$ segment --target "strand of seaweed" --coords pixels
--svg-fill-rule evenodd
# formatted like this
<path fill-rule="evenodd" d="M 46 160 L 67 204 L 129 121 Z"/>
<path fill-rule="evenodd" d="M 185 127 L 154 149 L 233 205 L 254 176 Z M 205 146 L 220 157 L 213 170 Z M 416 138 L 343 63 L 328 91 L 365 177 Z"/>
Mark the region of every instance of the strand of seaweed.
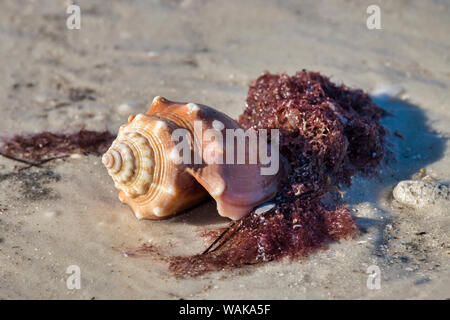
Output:
<path fill-rule="evenodd" d="M 0 155 L 9 159 L 28 165 L 20 169 L 22 170 L 31 167 L 42 167 L 43 164 L 56 159 L 64 158 L 76 153 L 83 154 L 91 154 L 100 155 L 105 152 L 116 136 L 107 131 L 97 131 L 81 130 L 73 133 L 62 133 L 42 132 L 34 134 L 15 135 L 11 137 L 4 137 L 0 138 Z"/>
<path fill-rule="evenodd" d="M 288 257 L 292 259 L 306 256 L 319 249 L 325 249 L 330 242 L 354 237 L 358 230 L 349 210 L 336 195 L 340 185 L 351 186 L 351 177 L 357 173 L 372 175 L 386 154 L 385 141 L 386 130 L 379 121 L 386 113 L 373 102 L 368 95 L 361 90 L 334 84 L 328 78 L 317 73 L 304 70 L 292 76 L 285 74 L 271 74 L 267 72 L 251 83 L 247 99 L 247 107 L 239 118 L 239 124 L 245 129 L 280 129 L 280 151 L 291 164 L 291 172 L 274 199 L 275 207 L 260 215 L 254 211 L 239 221 L 233 222 L 223 230 L 203 253 L 190 256 L 180 256 L 164 257 L 155 246 L 147 244 L 138 249 L 126 251 L 131 255 L 154 255 L 168 262 L 170 270 L 177 276 L 198 276 L 207 272 L 229 269 L 276 260 Z"/>

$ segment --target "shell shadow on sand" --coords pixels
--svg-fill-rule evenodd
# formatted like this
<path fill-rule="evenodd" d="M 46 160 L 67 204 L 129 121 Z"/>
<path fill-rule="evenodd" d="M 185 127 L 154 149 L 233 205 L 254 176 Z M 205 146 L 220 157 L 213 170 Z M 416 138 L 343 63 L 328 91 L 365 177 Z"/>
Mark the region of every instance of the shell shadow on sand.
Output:
<path fill-rule="evenodd" d="M 397 183 L 406 179 L 410 179 L 420 170 L 444 157 L 445 144 L 448 138 L 442 136 L 430 127 L 428 118 L 424 111 L 418 106 L 406 101 L 385 96 L 372 96 L 373 101 L 389 113 L 382 119 L 382 123 L 389 131 L 387 139 L 390 152 L 387 163 L 382 166 L 378 177 L 372 177 L 368 178 L 359 176 L 354 177 L 351 188 L 346 189 L 345 202 L 351 207 L 364 203 L 368 203 L 378 211 L 378 218 L 354 216 L 355 220 L 362 233 L 366 233 L 368 229 L 376 228 L 375 244 L 378 249 L 384 243 L 383 232 L 387 224 L 395 219 L 382 203 L 389 204 L 392 200 L 392 190 Z"/>

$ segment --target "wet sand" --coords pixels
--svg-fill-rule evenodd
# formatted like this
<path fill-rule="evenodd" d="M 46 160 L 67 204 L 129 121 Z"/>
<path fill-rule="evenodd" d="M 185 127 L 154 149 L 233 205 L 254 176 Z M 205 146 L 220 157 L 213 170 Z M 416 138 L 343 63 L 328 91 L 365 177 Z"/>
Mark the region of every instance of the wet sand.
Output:
<path fill-rule="evenodd" d="M 355 177 L 353 187 L 346 190 L 345 200 L 352 209 L 362 234 L 357 239 L 331 244 L 328 249 L 301 260 L 276 262 L 230 271 L 207 274 L 199 278 L 175 279 L 164 264 L 145 257 L 137 258 L 124 255 L 120 248 L 132 248 L 148 242 L 155 244 L 167 255 L 198 253 L 208 245 L 198 233 L 225 225 L 228 221 L 218 216 L 213 202 L 209 202 L 183 215 L 165 221 L 137 221 L 129 208 L 119 202 L 116 190 L 98 156 L 82 156 L 52 161 L 43 167 L 21 170 L 22 164 L 0 156 L 0 298 L 75 299 L 141 298 L 160 299 L 289 299 L 450 298 L 450 227 L 448 206 L 440 205 L 416 211 L 392 201 L 392 189 L 399 181 L 419 177 L 417 173 L 424 167 L 428 176 L 442 183 L 450 183 L 449 125 L 450 45 L 450 8 L 446 1 L 380 1 L 382 30 L 367 30 L 366 23 L 368 1 L 200 1 L 79 1 L 82 15 L 81 30 L 67 30 L 66 25 L 66 5 L 52 1 L 28 1 L 4 0 L 0 5 L 0 136 L 43 131 L 75 131 L 81 129 L 117 131 L 129 114 L 143 112 L 156 94 L 177 101 L 190 101 L 210 105 L 235 118 L 243 111 L 249 82 L 264 71 L 293 73 L 304 68 L 331 76 L 333 81 L 371 91 L 394 84 L 405 89 L 394 99 L 375 98 L 391 114 L 382 121 L 391 132 L 389 139 L 395 160 L 380 168 L 380 179 Z M 81 290 L 68 290 L 66 268 L 75 264 L 81 269 Z M 377 265 L 381 272 L 381 288 L 373 291 L 367 288 L 367 267 Z"/>

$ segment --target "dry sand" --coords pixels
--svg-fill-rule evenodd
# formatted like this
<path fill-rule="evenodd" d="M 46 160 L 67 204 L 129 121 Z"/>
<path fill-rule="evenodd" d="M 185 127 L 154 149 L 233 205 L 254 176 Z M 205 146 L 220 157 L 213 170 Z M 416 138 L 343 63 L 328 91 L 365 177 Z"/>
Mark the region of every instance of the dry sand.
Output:
<path fill-rule="evenodd" d="M 396 161 L 380 169 L 380 180 L 357 177 L 345 196 L 363 233 L 357 240 L 339 242 L 305 260 L 276 262 L 227 272 L 212 273 L 196 279 L 176 279 L 168 272 L 166 264 L 145 258 L 127 257 L 113 247 L 135 247 L 149 241 L 161 247 L 165 254 L 185 254 L 198 252 L 208 245 L 197 236 L 199 231 L 224 225 L 227 221 L 216 214 L 214 203 L 207 203 L 188 213 L 166 221 L 137 221 L 129 208 L 119 202 L 112 181 L 97 156 L 83 156 L 49 162 L 44 169 L 35 168 L 18 171 L 23 165 L 0 156 L 0 299 L 34 298 L 105 299 L 111 298 L 190 299 L 231 299 L 252 298 L 287 299 L 450 298 L 449 211 L 445 205 L 415 211 L 392 201 L 392 189 L 399 181 L 413 177 L 423 167 L 430 177 L 444 183 L 450 182 L 449 126 L 450 44 L 450 7 L 447 1 L 378 1 L 382 11 L 382 30 L 367 30 L 366 25 L 366 7 L 374 1 L 239 1 L 140 0 L 130 1 L 79 1 L 82 12 L 81 30 L 67 30 L 65 4 L 60 1 L 33 1 L 1 0 L 0 8 L 0 136 L 48 130 L 108 129 L 115 132 L 131 113 L 143 112 L 156 94 L 178 101 L 190 101 L 211 105 L 234 117 L 242 112 L 249 82 L 265 70 L 291 73 L 304 68 L 332 76 L 333 81 L 371 91 L 378 87 L 392 84 L 402 86 L 406 92 L 395 102 L 378 101 L 393 115 L 383 121 L 391 131 L 397 130 L 405 138 L 389 137 Z M 81 290 L 68 290 L 66 269 L 71 264 L 81 268 Z M 377 265 L 381 271 L 381 288 L 373 291 L 367 288 L 367 267 Z M 70 100 L 70 90 L 92 88 L 91 99 Z"/>

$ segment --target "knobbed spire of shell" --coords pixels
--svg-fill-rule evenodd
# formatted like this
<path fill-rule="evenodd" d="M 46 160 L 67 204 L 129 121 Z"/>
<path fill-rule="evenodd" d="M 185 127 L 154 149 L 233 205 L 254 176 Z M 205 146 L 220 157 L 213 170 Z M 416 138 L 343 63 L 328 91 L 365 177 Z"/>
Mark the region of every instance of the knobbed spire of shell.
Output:
<path fill-rule="evenodd" d="M 203 158 L 203 148 L 208 148 L 222 154 L 224 149 L 218 149 L 215 141 L 205 141 L 203 136 L 199 137 L 194 127 L 197 120 L 204 129 L 220 127 L 219 130 L 240 128 L 235 121 L 224 114 L 204 105 L 172 102 L 160 97 L 156 97 L 148 111 L 144 114 L 129 117 L 128 122 L 119 129 L 118 136 L 109 149 L 102 157 L 102 161 L 119 191 L 119 199 L 130 206 L 139 219 L 161 219 L 175 214 L 196 205 L 207 198 L 208 194 L 216 200 L 219 214 L 232 219 L 240 219 L 255 206 L 268 200 L 276 194 L 280 179 L 286 174 L 284 166 L 276 175 L 266 176 L 260 174 L 260 164 L 226 164 L 210 163 L 203 161 L 199 164 L 174 162 L 174 156 L 178 155 L 177 142 L 172 138 L 175 130 L 182 129 L 187 132 L 186 138 L 189 142 L 189 153 Z"/>
<path fill-rule="evenodd" d="M 109 151 L 103 155 L 102 160 L 102 162 L 105 166 L 111 173 L 115 173 L 119 171 L 121 169 L 122 163 L 122 159 L 121 154 L 117 151 L 113 149 L 109 149 Z"/>
<path fill-rule="evenodd" d="M 119 135 L 110 148 L 102 157 L 102 161 L 115 183 L 116 188 L 122 190 L 127 197 L 133 198 L 144 195 L 148 190 L 153 179 L 154 159 L 154 153 L 147 137 L 139 132 L 138 129 L 128 126 L 119 131 Z"/>
<path fill-rule="evenodd" d="M 178 126 L 173 122 L 155 115 L 146 114 L 130 115 L 127 124 L 121 126 L 116 139 L 102 158 L 103 163 L 114 182 L 116 188 L 120 190 L 119 199 L 130 206 L 138 219 L 161 219 L 195 205 L 204 199 L 208 195 L 189 173 L 185 172 L 170 159 L 168 151 L 173 149 L 175 143 L 171 138 L 171 134 Z"/>

